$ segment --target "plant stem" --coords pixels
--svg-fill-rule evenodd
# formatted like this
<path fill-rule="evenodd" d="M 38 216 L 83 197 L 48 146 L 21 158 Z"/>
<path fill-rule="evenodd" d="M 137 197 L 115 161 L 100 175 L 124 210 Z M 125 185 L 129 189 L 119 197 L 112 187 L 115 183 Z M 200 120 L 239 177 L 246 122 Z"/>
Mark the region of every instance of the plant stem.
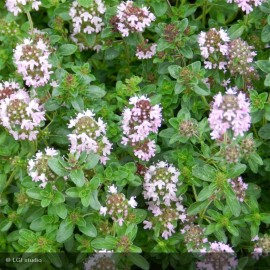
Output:
<path fill-rule="evenodd" d="M 204 209 L 201 215 L 200 214 L 201 218 L 204 218 L 205 213 L 212 202 L 212 200 L 210 200 Z"/>
<path fill-rule="evenodd" d="M 206 96 L 201 96 L 202 99 L 204 103 L 208 108 L 209 106 L 209 105 L 205 97 Z"/>
<path fill-rule="evenodd" d="M 171 4 L 169 0 L 166 0 L 169 8 L 169 15 L 171 15 L 172 17 L 173 13 L 173 12 Z"/>
<path fill-rule="evenodd" d="M 192 185 L 193 192 L 196 200 L 197 202 L 197 194 L 196 189 L 194 185 Z"/>
<path fill-rule="evenodd" d="M 203 27 L 205 27 L 206 21 L 206 9 L 207 3 L 206 5 L 207 1 L 205 0 L 203 4 L 203 12 L 202 16 L 203 14 L 202 21 Z"/>
<path fill-rule="evenodd" d="M 3 190 L 4 191 L 11 183 L 17 171 L 18 170 L 14 169 L 9 177 L 7 182 Z"/>
<path fill-rule="evenodd" d="M 30 11 L 26 11 L 26 14 L 29 22 L 30 30 L 30 34 L 33 35 L 33 29 L 34 31 L 33 22 L 31 16 L 29 12 Z"/>

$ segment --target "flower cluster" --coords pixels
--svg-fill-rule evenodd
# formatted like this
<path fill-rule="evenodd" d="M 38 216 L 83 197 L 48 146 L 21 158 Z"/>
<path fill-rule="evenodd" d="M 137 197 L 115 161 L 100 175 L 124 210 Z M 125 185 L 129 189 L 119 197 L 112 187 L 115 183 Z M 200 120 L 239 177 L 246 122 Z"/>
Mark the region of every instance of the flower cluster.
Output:
<path fill-rule="evenodd" d="M 202 249 L 203 249 L 205 245 L 208 241 L 207 237 L 204 236 L 205 229 L 200 226 L 201 225 L 196 225 L 192 223 L 185 225 L 183 229 L 181 229 L 181 233 L 184 237 L 184 241 L 186 246 L 188 250 L 188 252 L 197 252 Z"/>
<path fill-rule="evenodd" d="M 265 255 L 265 256 L 269 256 L 270 250 L 270 236 L 266 234 L 262 237 L 259 237 L 257 236 L 251 240 L 256 242 L 255 243 L 254 249 L 252 253 L 253 257 L 258 260 L 260 256 Z"/>
<path fill-rule="evenodd" d="M 32 8 L 32 9 L 39 10 L 39 6 L 41 5 L 41 1 L 33 0 L 6 0 L 6 6 L 9 12 L 13 13 L 16 16 L 23 11 L 24 6 L 28 6 Z"/>
<path fill-rule="evenodd" d="M 195 119 L 188 119 L 190 120 L 185 120 L 180 123 L 179 128 L 179 133 L 185 137 L 190 138 L 196 135 L 198 131 L 198 124 Z"/>
<path fill-rule="evenodd" d="M 50 80 L 50 76 L 53 72 L 51 70 L 52 66 L 49 62 L 49 58 L 51 51 L 46 39 L 42 37 L 42 34 L 38 34 L 32 39 L 27 39 L 29 38 L 24 39 L 23 43 L 16 46 L 14 53 L 14 61 L 17 68 L 18 73 L 20 73 L 23 77 L 27 86 L 32 86 L 36 87 L 43 86 Z"/>
<path fill-rule="evenodd" d="M 81 113 L 78 113 L 75 119 L 71 119 L 68 126 L 70 128 L 74 128 L 73 133 L 68 135 L 68 138 L 71 144 L 70 149 L 71 154 L 76 152 L 80 153 L 84 151 L 88 153 L 92 152 L 100 154 L 100 160 L 102 164 L 106 164 L 111 151 L 112 145 L 106 136 L 106 125 L 100 117 L 97 121 L 94 118 L 95 114 L 90 110 L 87 110 Z"/>
<path fill-rule="evenodd" d="M 232 129 L 235 137 L 239 135 L 243 136 L 245 131 L 249 129 L 251 121 L 250 113 L 250 104 L 245 95 L 241 92 L 237 93 L 231 89 L 229 89 L 224 96 L 220 93 L 215 96 L 214 99 L 209 117 L 210 128 L 212 129 L 211 135 L 212 139 L 220 139 L 221 137 L 227 130 Z"/>
<path fill-rule="evenodd" d="M 11 81 L 2 81 L 4 82 L 0 82 L 0 101 L 4 99 L 9 97 L 20 89 L 20 87 L 18 83 Z"/>
<path fill-rule="evenodd" d="M 11 22 L 7 22 L 4 20 L 0 20 L 1 29 L 0 30 L 0 34 L 5 36 L 12 37 L 17 37 L 20 31 L 19 28 L 19 26 L 15 21 Z"/>
<path fill-rule="evenodd" d="M 243 202 L 245 198 L 246 194 L 246 191 L 248 187 L 248 184 L 244 183 L 242 177 L 239 177 L 235 179 L 230 179 L 227 181 L 231 184 L 232 188 L 234 191 L 238 200 L 241 202 Z"/>
<path fill-rule="evenodd" d="M 116 266 L 114 261 L 112 257 L 112 253 L 105 250 L 104 252 L 100 252 L 93 255 L 89 257 L 87 261 L 84 265 L 84 269 L 87 270 L 99 270 L 104 269 L 116 270 Z"/>
<path fill-rule="evenodd" d="M 71 16 L 73 25 L 73 31 L 71 37 L 72 40 L 79 46 L 80 50 L 88 49 L 89 47 L 83 43 L 80 39 L 80 34 L 88 34 L 99 33 L 102 29 L 104 25 L 103 19 L 103 15 L 106 10 L 106 8 L 102 0 L 95 0 L 90 2 L 90 6 L 86 8 L 80 5 L 77 1 L 73 1 L 72 5 L 69 11 L 69 15 Z"/>
<path fill-rule="evenodd" d="M 23 140 L 27 139 L 31 141 L 32 140 L 36 140 L 38 132 L 39 134 L 38 128 L 45 119 L 45 112 L 42 106 L 39 105 L 39 99 L 31 99 L 27 92 L 21 89 L 1 101 L 0 106 L 1 123 L 4 127 L 8 129 L 9 133 L 17 140 L 19 139 Z"/>
<path fill-rule="evenodd" d="M 230 40 L 228 35 L 224 29 L 216 30 L 214 27 L 207 32 L 201 32 L 199 35 L 198 40 L 201 53 L 201 55 L 205 58 L 205 62 L 204 62 L 206 70 L 207 69 L 213 69 L 217 68 L 219 69 L 226 70 L 227 61 L 225 56 L 228 55 L 229 46 L 228 44 L 229 40 Z"/>
<path fill-rule="evenodd" d="M 228 269 L 228 270 L 236 268 L 238 264 L 238 260 L 235 256 L 235 252 L 234 251 L 230 246 L 225 244 L 221 242 L 211 242 L 213 243 L 209 243 L 209 248 L 205 248 L 201 251 L 203 255 L 203 260 L 199 262 L 197 262 L 197 269 L 201 270 L 204 269 Z"/>
<path fill-rule="evenodd" d="M 239 8 L 241 8 L 243 12 L 246 12 L 244 13 L 248 14 L 253 11 L 253 7 L 255 6 L 256 7 L 262 5 L 262 3 L 266 2 L 266 0 L 227 0 L 227 3 L 233 3 L 233 2 L 237 4 Z"/>
<path fill-rule="evenodd" d="M 41 183 L 39 186 L 43 188 L 47 185 L 48 181 L 54 181 L 57 177 L 57 175 L 52 171 L 48 165 L 48 160 L 52 157 L 58 156 L 58 152 L 55 149 L 47 147 L 44 152 L 38 151 L 33 159 L 30 159 L 28 163 L 28 173 L 31 177 L 34 182 L 38 182 L 41 181 Z"/>
<path fill-rule="evenodd" d="M 123 193 L 117 193 L 117 189 L 113 184 L 111 187 L 110 185 L 109 190 L 108 190 L 110 194 L 107 198 L 106 202 L 106 206 L 100 208 L 100 214 L 105 215 L 107 214 L 111 216 L 111 217 L 114 222 L 118 222 L 119 225 L 122 226 L 124 221 L 129 218 L 130 207 L 135 208 L 136 208 L 137 204 L 135 200 L 136 197 L 132 196 L 128 201 Z"/>
<path fill-rule="evenodd" d="M 161 108 L 159 105 L 152 106 L 149 99 L 144 96 L 138 97 L 137 96 L 130 99 L 129 104 L 134 105 L 131 109 L 126 107 L 123 113 L 122 127 L 124 135 L 122 138 L 122 144 L 126 145 L 129 144 L 134 147 L 134 155 L 143 160 L 148 160 L 155 155 L 156 146 L 154 141 L 147 138 L 151 133 L 157 133 L 162 121 Z"/>
<path fill-rule="evenodd" d="M 146 200 L 148 200 L 148 210 L 151 211 L 154 216 L 151 221 L 144 221 L 145 229 L 151 229 L 154 222 L 161 222 L 162 236 L 166 239 L 172 235 L 175 231 L 176 226 L 179 219 L 184 221 L 186 217 L 184 208 L 182 204 L 182 197 L 176 196 L 177 188 L 178 184 L 179 186 L 178 180 L 180 173 L 176 168 L 170 165 L 165 162 L 161 161 L 155 165 L 151 165 L 145 174 L 144 178 L 143 191 L 143 195 Z"/>
<path fill-rule="evenodd" d="M 238 74 L 243 76 L 247 79 L 253 78 L 256 79 L 258 75 L 254 67 L 252 64 L 254 56 L 256 56 L 256 52 L 252 51 L 253 47 L 248 45 L 249 44 L 239 38 L 230 42 L 229 46 L 228 61 L 228 66 L 227 66 L 233 76 Z"/>
<path fill-rule="evenodd" d="M 138 59 L 149 59 L 153 57 L 156 53 L 156 50 L 157 44 L 153 43 L 154 44 L 148 44 L 148 40 L 145 41 L 137 46 L 136 53 L 136 57 L 137 55 Z"/>
<path fill-rule="evenodd" d="M 155 18 L 154 14 L 149 11 L 148 8 L 144 7 L 140 8 L 135 6 L 133 2 L 134 1 L 128 1 L 126 2 L 122 2 L 117 8 L 117 12 L 114 24 L 115 24 L 117 29 L 121 34 L 123 37 L 127 37 L 131 33 L 138 32 L 142 32 L 144 31 L 146 27 L 150 26 L 151 22 L 155 20 Z"/>

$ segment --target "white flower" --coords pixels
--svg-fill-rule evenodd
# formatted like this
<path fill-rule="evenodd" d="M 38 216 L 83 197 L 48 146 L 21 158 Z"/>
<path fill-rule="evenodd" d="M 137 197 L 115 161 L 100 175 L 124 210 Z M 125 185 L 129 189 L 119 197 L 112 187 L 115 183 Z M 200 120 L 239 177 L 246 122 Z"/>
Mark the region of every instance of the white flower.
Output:
<path fill-rule="evenodd" d="M 136 196 L 132 196 L 128 202 L 128 203 L 132 208 L 136 208 L 137 204 L 137 202 L 135 200 Z"/>

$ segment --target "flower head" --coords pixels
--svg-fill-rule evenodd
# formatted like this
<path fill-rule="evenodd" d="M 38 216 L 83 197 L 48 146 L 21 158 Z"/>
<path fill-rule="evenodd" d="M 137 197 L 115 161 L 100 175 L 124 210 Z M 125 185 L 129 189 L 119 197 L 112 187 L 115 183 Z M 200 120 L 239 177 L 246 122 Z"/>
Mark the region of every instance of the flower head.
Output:
<path fill-rule="evenodd" d="M 57 151 L 55 149 L 47 147 L 44 152 L 38 151 L 36 154 L 34 158 L 29 160 L 28 165 L 28 173 L 31 177 L 34 182 L 39 182 L 41 181 L 40 187 L 44 187 L 43 188 L 47 185 L 48 181 L 54 181 L 57 177 L 57 176 L 50 168 L 48 164 L 48 160 L 52 157 L 58 156 L 59 155 Z"/>
<path fill-rule="evenodd" d="M 31 9 L 39 10 L 39 6 L 41 5 L 41 1 L 33 0 L 6 0 L 6 6 L 9 12 L 12 12 L 16 17 L 19 13 L 23 12 L 24 7 L 27 6 L 33 8 Z"/>
<path fill-rule="evenodd" d="M 127 37 L 131 33 L 138 32 L 142 32 L 144 31 L 146 27 L 150 26 L 151 22 L 155 20 L 155 18 L 154 14 L 149 11 L 148 8 L 144 7 L 140 8 L 134 5 L 133 1 L 129 1 L 125 2 L 122 2 L 117 8 L 117 12 L 116 17 L 114 23 L 117 29 L 121 34 L 123 37 Z"/>
<path fill-rule="evenodd" d="M 239 8 L 241 8 L 243 12 L 246 12 L 244 13 L 248 14 L 253 11 L 253 7 L 255 6 L 256 7 L 262 5 L 262 3 L 266 2 L 266 0 L 227 0 L 227 3 L 231 3 L 233 2 L 237 4 Z"/>
<path fill-rule="evenodd" d="M 77 1 L 73 1 L 71 8 L 70 6 L 69 14 L 72 19 L 73 28 L 72 30 L 71 39 L 79 46 L 80 50 L 84 50 L 89 48 L 89 46 L 85 44 L 84 39 L 80 39 L 80 34 L 89 34 L 97 33 L 101 32 L 102 28 L 104 27 L 103 16 L 106 11 L 106 8 L 102 0 L 94 0 L 90 2 L 90 6 L 86 8 L 86 7 L 80 5 Z"/>
<path fill-rule="evenodd" d="M 96 121 L 94 117 L 95 115 L 91 110 L 87 110 L 81 113 L 78 113 L 76 118 L 70 120 L 68 127 L 70 128 L 74 128 L 72 134 L 68 134 L 68 138 L 71 144 L 70 148 L 71 154 L 76 152 L 80 153 L 84 151 L 88 153 L 92 152 L 97 153 L 102 157 L 100 159 L 101 163 L 106 164 L 107 160 L 109 159 L 108 156 L 110 153 L 112 145 L 109 141 L 106 136 L 106 125 L 100 117 Z"/>
<path fill-rule="evenodd" d="M 36 140 L 37 134 L 39 133 L 38 128 L 40 126 L 41 122 L 45 120 L 45 112 L 42 106 L 39 105 L 39 100 L 30 98 L 27 92 L 21 89 L 20 90 L 6 98 L 1 101 L 0 106 L 1 123 L 9 132 L 16 140 Z"/>
<path fill-rule="evenodd" d="M 14 62 L 17 68 L 18 73 L 20 73 L 23 77 L 27 86 L 32 86 L 36 87 L 43 86 L 49 82 L 51 74 L 53 73 L 51 70 L 52 66 L 49 62 L 49 58 L 51 51 L 46 39 L 41 34 L 37 34 L 33 39 L 24 39 L 23 43 L 17 45 L 14 51 Z"/>
<path fill-rule="evenodd" d="M 243 136 L 245 131 L 248 131 L 251 123 L 250 110 L 250 104 L 246 97 L 244 93 L 240 92 L 237 94 L 229 90 L 224 96 L 220 93 L 215 96 L 212 104 L 212 108 L 209 117 L 210 128 L 212 129 L 211 136 L 214 139 L 219 139 L 227 130 L 232 129 L 233 133 L 235 137 L 239 135 Z"/>
<path fill-rule="evenodd" d="M 138 58 L 139 59 L 149 59 L 151 58 L 156 54 L 156 50 L 157 44 L 153 43 L 154 44 L 148 44 L 148 40 L 145 41 L 137 46 L 136 55 Z"/>

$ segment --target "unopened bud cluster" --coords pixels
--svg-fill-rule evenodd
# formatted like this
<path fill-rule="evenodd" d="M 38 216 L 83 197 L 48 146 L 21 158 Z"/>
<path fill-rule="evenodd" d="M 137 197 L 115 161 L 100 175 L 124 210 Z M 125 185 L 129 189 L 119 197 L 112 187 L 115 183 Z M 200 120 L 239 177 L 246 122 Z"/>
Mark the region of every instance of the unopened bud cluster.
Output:
<path fill-rule="evenodd" d="M 147 138 L 151 133 L 157 133 L 162 121 L 161 108 L 159 105 L 152 106 L 149 99 L 144 96 L 139 97 L 134 97 L 130 99 L 129 104 L 132 105 L 132 108 L 125 108 L 123 115 L 122 126 L 124 135 L 122 138 L 122 144 L 126 145 L 128 144 L 134 148 L 134 155 L 143 160 L 148 160 L 155 155 L 156 146 L 154 141 Z"/>
<path fill-rule="evenodd" d="M 199 35 L 198 40 L 201 52 L 201 54 L 205 59 L 205 68 L 210 69 L 214 69 L 218 68 L 219 69 L 226 70 L 227 61 L 225 56 L 228 55 L 229 46 L 228 45 L 229 40 L 230 40 L 228 35 L 223 29 L 217 30 L 214 27 L 207 32 L 201 32 Z"/>
<path fill-rule="evenodd" d="M 138 45 L 137 44 L 136 55 L 138 59 L 149 59 L 153 57 L 156 53 L 156 50 L 157 44 L 153 43 L 154 44 L 148 44 L 148 40 L 146 40 Z"/>
<path fill-rule="evenodd" d="M 144 7 L 140 8 L 136 6 L 135 5 L 133 1 L 128 1 L 126 2 L 122 2 L 117 8 L 117 12 L 116 17 L 114 20 L 114 24 L 122 36 L 125 37 L 129 36 L 130 33 L 138 32 L 142 32 L 144 31 L 146 27 L 150 26 L 151 22 L 155 20 L 155 18 L 154 14 L 149 11 L 148 8 Z"/>
<path fill-rule="evenodd" d="M 237 199 L 241 202 L 245 201 L 246 191 L 248 187 L 248 184 L 244 183 L 242 177 L 239 177 L 234 179 L 229 179 L 228 182 L 230 183 L 233 190 L 236 195 Z"/>
<path fill-rule="evenodd" d="M 191 120 L 185 120 L 180 123 L 179 128 L 179 133 L 185 137 L 190 138 L 196 135 L 198 131 L 198 126 L 195 120 L 193 119 L 189 119 Z"/>
<path fill-rule="evenodd" d="M 253 65 L 252 66 L 254 56 L 256 56 L 256 52 L 252 51 L 253 47 L 248 45 L 247 42 L 244 41 L 239 38 L 230 42 L 229 46 L 228 61 L 228 68 L 230 71 L 232 75 L 238 75 L 238 74 L 243 76 L 247 79 L 253 78 L 256 79 L 258 75 Z"/>
<path fill-rule="evenodd" d="M 173 43 L 174 41 L 177 37 L 179 33 L 179 30 L 175 24 L 167 24 L 164 29 L 164 36 L 165 40 L 169 43 Z"/>
<path fill-rule="evenodd" d="M 33 0 L 6 0 L 6 6 L 9 12 L 13 13 L 16 17 L 19 13 L 24 12 L 24 7 L 26 6 L 30 7 L 35 10 L 39 10 L 39 6 L 41 5 L 41 1 Z"/>
<path fill-rule="evenodd" d="M 225 149 L 222 149 L 221 153 L 222 153 L 228 164 L 229 163 L 238 163 L 241 156 L 241 154 L 240 150 L 239 145 L 234 144 L 230 144 L 225 146 Z"/>
<path fill-rule="evenodd" d="M 181 229 L 181 234 L 185 235 L 184 236 L 184 242 L 187 248 L 188 252 L 197 252 L 203 248 L 208 241 L 207 237 L 204 236 L 205 229 L 200 226 L 201 225 L 196 225 L 192 223 L 185 225 L 183 229 Z"/>
<path fill-rule="evenodd" d="M 36 139 L 39 132 L 38 129 L 41 124 L 41 122 L 45 120 L 45 112 L 42 106 L 39 105 L 39 100 L 30 98 L 29 93 L 21 89 L 6 98 L 1 100 L 0 105 L 0 109 L 1 123 L 9 132 L 16 140 L 23 140 L 27 139 L 31 141 Z"/>
<path fill-rule="evenodd" d="M 184 208 L 182 204 L 182 197 L 176 195 L 179 179 L 180 172 L 174 167 L 170 165 L 165 162 L 161 161 L 155 165 L 151 165 L 145 174 L 144 178 L 143 191 L 143 195 L 148 205 L 148 210 L 151 211 L 154 216 L 150 221 L 144 221 L 145 229 L 152 229 L 152 224 L 157 222 L 161 224 L 162 236 L 166 239 L 172 235 L 175 231 L 177 224 L 178 220 L 184 221 L 186 217 Z"/>
<path fill-rule="evenodd" d="M 30 159 L 28 163 L 28 173 L 31 177 L 34 182 L 42 182 L 39 186 L 43 188 L 47 185 L 48 181 L 54 181 L 57 177 L 57 176 L 50 168 L 48 164 L 48 160 L 53 157 L 55 157 L 59 155 L 57 151 L 55 149 L 47 147 L 44 151 L 45 152 L 38 151 L 33 159 Z"/>
<path fill-rule="evenodd" d="M 49 62 L 49 57 L 51 53 L 51 50 L 45 37 L 44 37 L 39 33 L 32 39 L 27 39 L 29 38 L 24 39 L 23 43 L 17 45 L 14 51 L 14 62 L 17 68 L 18 73 L 22 75 L 26 85 L 30 87 L 31 86 L 37 87 L 46 85 L 50 79 L 51 74 L 53 73 L 51 70 L 52 66 Z"/>
<path fill-rule="evenodd" d="M 84 265 L 84 269 L 87 270 L 106 270 L 104 269 L 112 270 L 116 270 L 116 266 L 114 261 L 112 257 L 112 253 L 105 251 L 106 252 L 101 252 L 97 253 L 92 256 L 89 257 L 87 262 Z"/>
<path fill-rule="evenodd" d="M 1 34 L 5 36 L 12 37 L 16 37 L 18 35 L 19 31 L 19 26 L 15 21 L 11 22 L 7 22 L 3 20 L 0 20 L 0 26 L 1 24 L 0 33 Z"/>
<path fill-rule="evenodd" d="M 128 201 L 123 193 L 119 193 L 117 192 L 117 188 L 113 185 L 109 187 L 109 193 L 111 193 L 107 196 L 106 205 L 106 206 L 100 208 L 100 214 L 105 215 L 107 214 L 111 216 L 111 217 L 114 222 L 118 222 L 119 225 L 122 226 L 125 220 L 129 218 L 130 211 L 130 207 L 135 208 L 136 208 L 137 204 L 136 200 L 135 202 L 135 197 L 132 196 Z"/>
<path fill-rule="evenodd" d="M 241 142 L 241 149 L 243 156 L 247 156 L 253 152 L 255 151 L 256 147 L 254 139 L 250 137 L 248 137 L 244 139 Z"/>
<path fill-rule="evenodd" d="M 236 255 L 233 249 L 228 245 L 221 242 L 211 242 L 213 243 L 209 243 L 209 247 L 202 250 L 201 249 L 201 253 L 203 256 L 203 260 L 199 262 L 197 262 L 197 269 L 201 270 L 206 269 L 206 270 L 211 269 L 225 269 L 229 270 L 236 269 L 238 262 Z"/>
<path fill-rule="evenodd" d="M 69 15 L 71 16 L 73 25 L 73 31 L 72 29 L 71 39 L 79 46 L 80 50 L 88 49 L 89 47 L 84 44 L 83 40 L 80 40 L 80 34 L 88 34 L 99 33 L 102 29 L 105 24 L 104 24 L 103 20 L 103 16 L 106 10 L 106 8 L 102 0 L 94 0 L 90 2 L 90 6 L 86 8 L 80 5 L 77 1 L 73 1 L 72 5 L 69 11 Z"/>
<path fill-rule="evenodd" d="M 254 249 L 252 253 L 253 257 L 258 260 L 260 256 L 264 255 L 265 256 L 269 256 L 270 250 L 270 236 L 266 234 L 264 236 L 260 237 L 257 236 L 252 240 L 256 242 L 255 243 Z"/>
<path fill-rule="evenodd" d="M 90 109 L 85 111 L 77 114 L 76 118 L 70 120 L 68 128 L 74 128 L 73 133 L 68 135 L 68 138 L 71 144 L 70 147 L 70 152 L 73 153 L 77 152 L 78 153 L 85 151 L 88 153 L 92 152 L 100 154 L 100 160 L 102 164 L 106 164 L 107 160 L 109 159 L 108 156 L 111 152 L 112 145 L 106 136 L 106 125 L 100 117 L 96 122 L 94 117 L 95 115 Z"/>
<path fill-rule="evenodd" d="M 224 96 L 220 93 L 215 96 L 214 99 L 208 121 L 212 130 L 211 135 L 212 139 L 218 139 L 228 131 L 226 130 L 232 130 L 234 137 L 239 136 L 243 136 L 246 131 L 250 128 L 251 121 L 250 112 L 250 103 L 247 99 L 244 93 L 241 92 L 237 93 L 231 89 L 229 89 Z"/>
<path fill-rule="evenodd" d="M 238 7 L 242 9 L 242 11 L 248 14 L 253 11 L 253 8 L 261 5 L 265 2 L 267 2 L 267 0 L 227 0 L 227 3 L 235 3 L 239 6 Z"/>

